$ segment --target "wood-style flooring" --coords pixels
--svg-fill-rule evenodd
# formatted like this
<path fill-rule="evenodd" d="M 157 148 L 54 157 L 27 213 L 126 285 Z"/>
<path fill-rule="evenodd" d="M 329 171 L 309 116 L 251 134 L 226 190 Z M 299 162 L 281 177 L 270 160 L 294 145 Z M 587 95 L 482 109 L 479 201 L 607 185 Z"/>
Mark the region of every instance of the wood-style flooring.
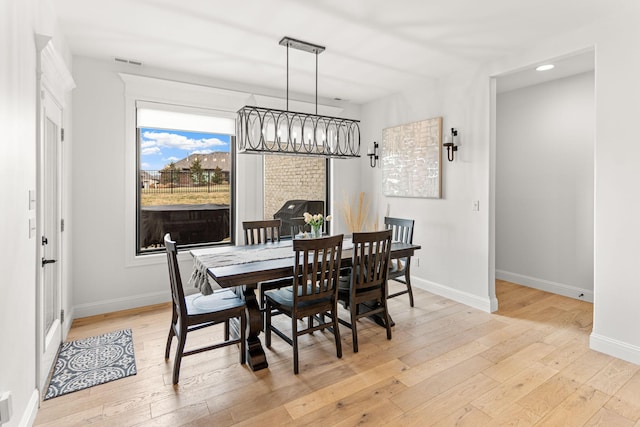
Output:
<path fill-rule="evenodd" d="M 409 308 L 407 295 L 390 300 L 390 311 L 396 324 L 391 342 L 386 339 L 385 330 L 366 319 L 359 321 L 359 353 L 353 354 L 350 329 L 342 327 L 343 359 L 337 359 L 331 333 L 319 332 L 300 338 L 300 375 L 292 374 L 292 349 L 274 334 L 272 350 L 266 350 L 270 368 L 256 372 L 238 363 L 237 347 L 228 347 L 184 358 L 178 387 L 171 386 L 171 359 L 165 363 L 164 348 L 171 318 L 168 304 L 75 320 L 67 339 L 71 340 L 124 328 L 132 328 L 138 371 L 137 375 L 42 402 L 35 424 L 39 426 L 225 426 L 342 425 L 437 426 L 530 425 L 555 426 L 640 426 L 640 367 L 588 349 L 588 343 L 592 325 L 592 304 L 500 281 L 495 285 L 500 309 L 495 313 L 486 313 L 415 288 L 415 308 Z M 191 342 L 203 342 L 213 333 L 222 336 L 222 327 L 199 331 Z M 286 322 L 282 315 L 273 321 Z"/>

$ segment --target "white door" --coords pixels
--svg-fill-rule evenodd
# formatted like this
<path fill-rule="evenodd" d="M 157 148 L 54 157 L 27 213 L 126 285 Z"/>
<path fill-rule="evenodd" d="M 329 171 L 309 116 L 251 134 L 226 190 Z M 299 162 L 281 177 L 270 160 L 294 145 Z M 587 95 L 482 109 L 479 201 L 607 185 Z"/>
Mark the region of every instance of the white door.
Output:
<path fill-rule="evenodd" d="M 38 265 L 40 269 L 38 294 L 39 306 L 39 376 L 40 391 L 44 394 L 46 382 L 62 339 L 61 303 L 62 299 L 61 260 L 61 199 L 62 119 L 62 111 L 48 91 L 43 90 L 40 151 L 39 195 L 40 206 L 39 213 L 40 247 Z"/>

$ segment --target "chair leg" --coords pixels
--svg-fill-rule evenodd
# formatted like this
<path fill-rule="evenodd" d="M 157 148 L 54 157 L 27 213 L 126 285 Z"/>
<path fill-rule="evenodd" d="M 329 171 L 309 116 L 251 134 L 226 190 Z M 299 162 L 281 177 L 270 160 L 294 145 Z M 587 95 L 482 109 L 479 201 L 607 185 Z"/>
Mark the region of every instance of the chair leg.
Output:
<path fill-rule="evenodd" d="M 334 336 L 336 344 L 336 353 L 338 358 L 342 358 L 342 351 L 340 335 L 338 319 L 338 309 L 336 304 L 332 312 L 332 319 Z"/>
<path fill-rule="evenodd" d="M 387 339 L 390 340 L 392 339 L 392 334 L 390 322 L 390 318 L 388 310 L 387 302 L 386 298 L 381 298 L 381 302 L 384 309 L 385 323 L 387 334 Z"/>
<path fill-rule="evenodd" d="M 170 328 L 168 336 L 167 343 L 165 351 L 165 359 L 169 358 L 171 343 L 172 343 L 172 339 L 175 335 L 175 328 L 177 324 L 177 313 L 174 305 L 172 312 L 172 319 Z"/>
<path fill-rule="evenodd" d="M 267 299 L 266 305 L 266 309 L 264 313 L 265 319 L 265 345 L 267 348 L 271 348 L 271 305 Z"/>
<path fill-rule="evenodd" d="M 165 359 L 167 359 L 169 358 L 170 350 L 172 342 L 172 339 L 175 335 L 174 329 L 174 325 L 172 324 L 169 332 L 166 346 L 165 353 Z"/>
<path fill-rule="evenodd" d="M 358 306 L 357 302 L 356 304 L 351 303 L 350 316 L 351 314 L 351 326 L 352 334 L 353 348 L 354 354 L 358 352 L 357 326 L 357 314 Z"/>
<path fill-rule="evenodd" d="M 405 275 L 405 280 L 407 288 L 410 301 L 410 307 L 414 307 L 414 301 L 411 284 L 409 271 L 407 269 L 407 271 Z"/>
<path fill-rule="evenodd" d="M 308 317 L 308 327 L 311 328 L 313 327 L 313 316 L 311 315 L 309 316 Z M 313 334 L 313 330 L 312 332 L 309 333 L 312 334 Z"/>
<path fill-rule="evenodd" d="M 184 328 L 177 336 L 178 340 L 178 344 L 176 350 L 173 371 L 173 384 L 176 385 L 179 381 L 180 367 L 186 340 L 186 336 L 187 332 Z"/>
<path fill-rule="evenodd" d="M 240 318 L 240 363 L 245 365 L 246 361 L 246 326 L 247 328 L 246 311 L 242 311 Z"/>
<path fill-rule="evenodd" d="M 224 321 L 224 339 L 225 341 L 229 341 L 230 337 L 230 323 L 228 319 Z"/>
<path fill-rule="evenodd" d="M 293 359 L 294 367 L 294 374 L 299 374 L 298 355 L 298 344 L 297 323 L 297 319 L 292 315 L 292 337 L 293 351 L 294 361 Z"/>

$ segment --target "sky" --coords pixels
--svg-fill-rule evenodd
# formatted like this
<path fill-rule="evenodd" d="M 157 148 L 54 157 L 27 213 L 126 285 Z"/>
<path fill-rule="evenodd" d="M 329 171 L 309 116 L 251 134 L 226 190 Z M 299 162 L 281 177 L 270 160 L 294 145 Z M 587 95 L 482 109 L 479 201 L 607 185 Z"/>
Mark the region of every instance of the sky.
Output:
<path fill-rule="evenodd" d="M 147 128 L 141 128 L 140 167 L 141 170 L 161 170 L 172 161 L 176 162 L 186 157 L 191 154 L 206 154 L 218 151 L 229 152 L 230 148 L 230 135 L 216 134 L 197 132 L 170 130 Z"/>

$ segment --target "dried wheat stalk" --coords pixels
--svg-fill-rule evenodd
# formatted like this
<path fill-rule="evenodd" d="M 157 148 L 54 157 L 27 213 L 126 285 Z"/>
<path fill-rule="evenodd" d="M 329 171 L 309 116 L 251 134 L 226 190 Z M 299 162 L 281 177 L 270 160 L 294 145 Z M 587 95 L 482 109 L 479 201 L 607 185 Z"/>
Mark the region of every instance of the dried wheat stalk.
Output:
<path fill-rule="evenodd" d="M 357 216 L 353 216 L 356 212 L 352 209 L 352 199 L 345 195 L 342 205 L 342 212 L 345 223 L 350 232 L 356 232 L 363 231 L 368 213 L 369 205 L 369 201 L 367 201 L 364 192 L 360 192 L 357 209 Z"/>

